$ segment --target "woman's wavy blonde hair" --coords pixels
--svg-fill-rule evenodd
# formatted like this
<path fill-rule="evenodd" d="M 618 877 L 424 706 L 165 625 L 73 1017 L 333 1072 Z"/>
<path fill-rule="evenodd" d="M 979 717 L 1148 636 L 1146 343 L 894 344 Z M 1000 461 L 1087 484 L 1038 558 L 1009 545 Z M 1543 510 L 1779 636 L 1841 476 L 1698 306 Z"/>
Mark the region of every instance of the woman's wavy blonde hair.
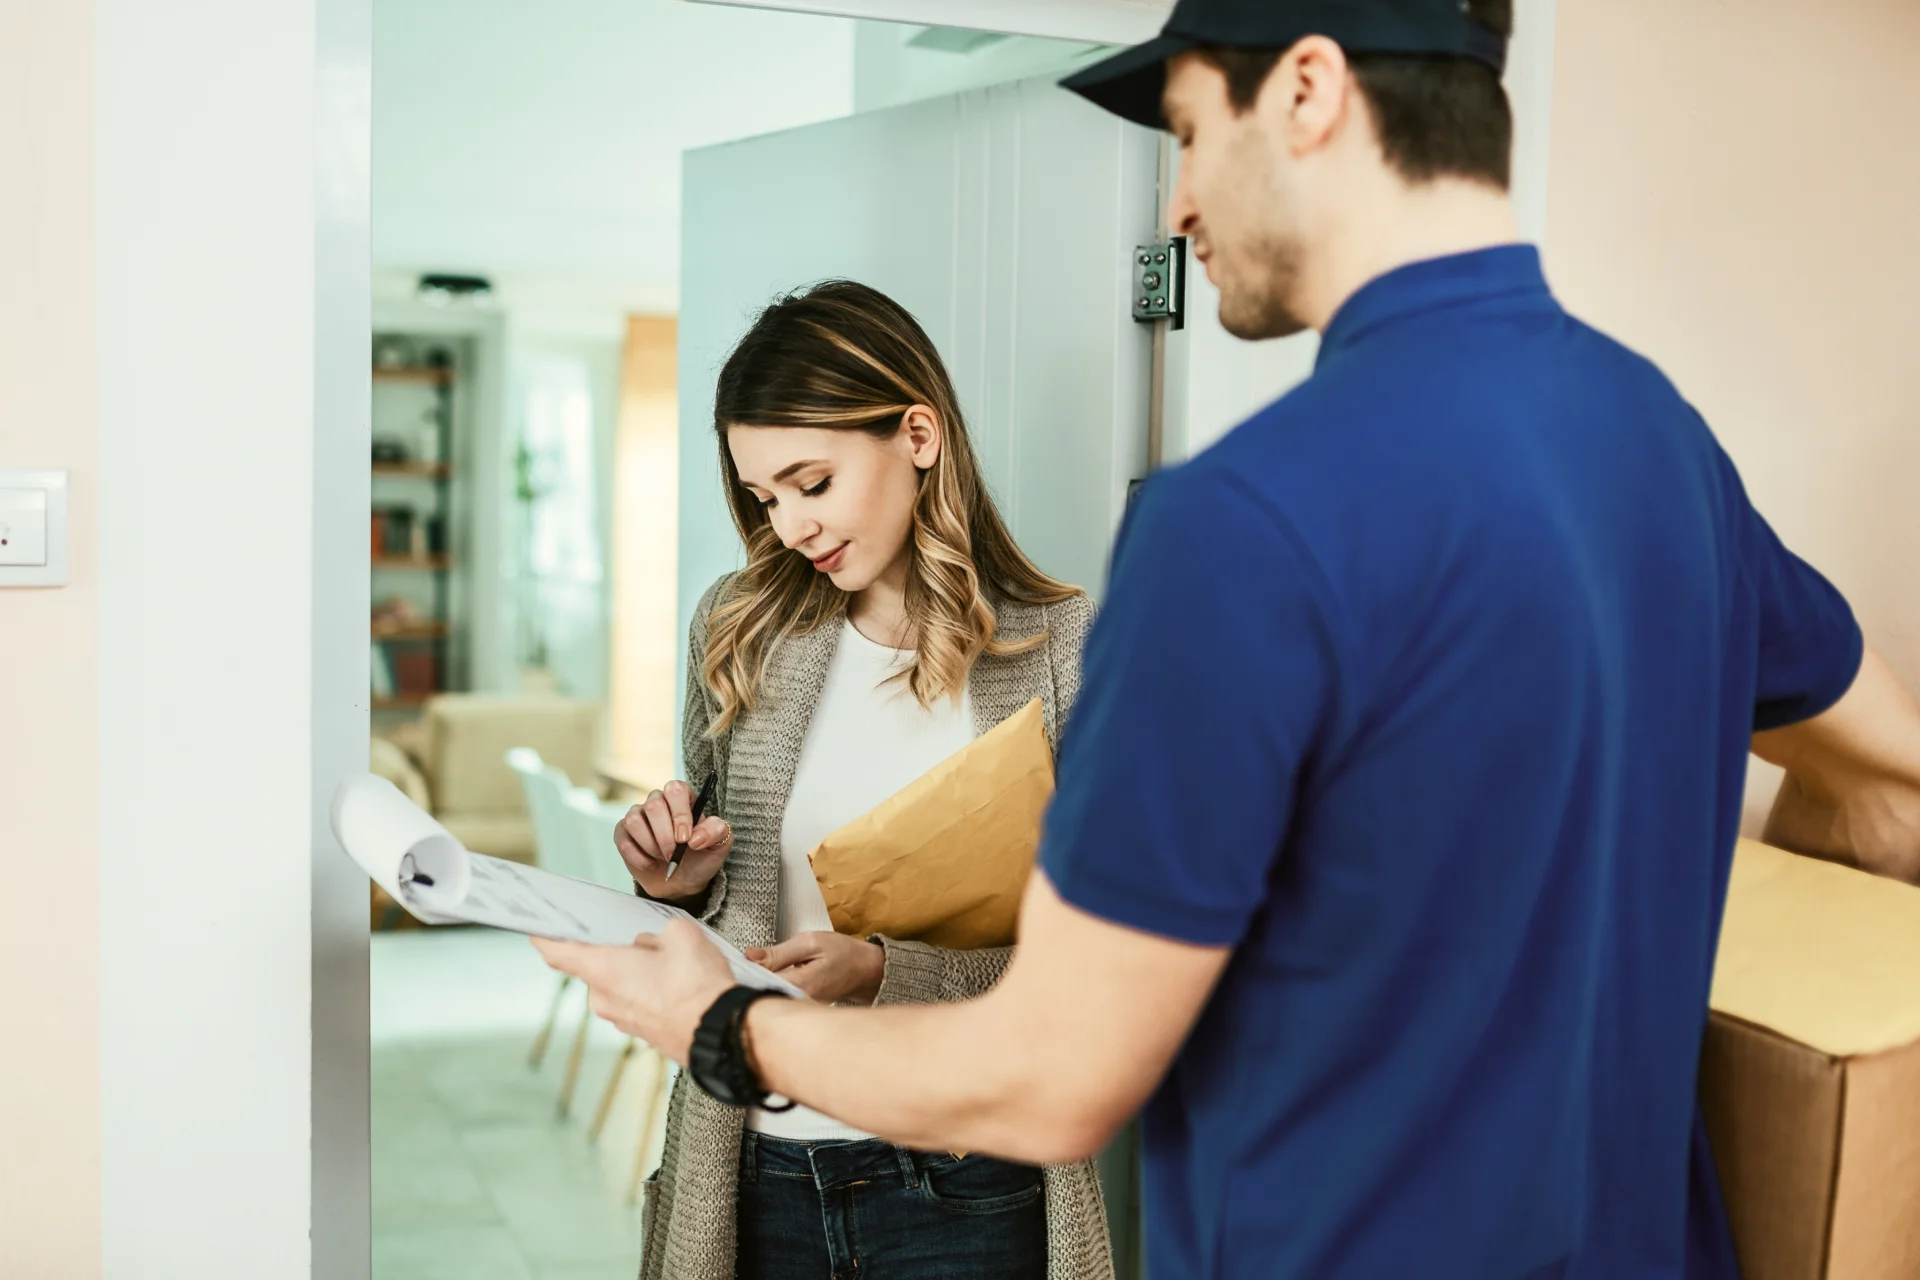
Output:
<path fill-rule="evenodd" d="M 995 601 L 1052 604 L 1082 593 L 1042 573 L 1016 546 L 987 490 L 949 374 L 931 340 L 909 312 L 877 289 L 837 279 L 778 299 L 764 310 L 733 351 L 718 377 L 714 416 L 722 474 L 733 519 L 747 549 L 748 563 L 709 619 L 702 676 L 720 704 L 710 732 L 723 733 L 756 704 L 773 646 L 789 636 L 811 633 L 840 615 L 847 596 L 797 552 L 784 548 L 761 504 L 742 485 L 726 440 L 730 426 L 860 429 L 884 440 L 900 431 L 907 411 L 918 404 L 934 410 L 943 432 L 936 464 L 922 474 L 913 514 L 905 605 L 915 639 L 915 656 L 903 676 L 915 697 L 926 707 L 963 689 L 969 672 L 980 655 L 1024 652 L 1045 642 L 1045 634 L 1011 642 L 996 638 Z"/>

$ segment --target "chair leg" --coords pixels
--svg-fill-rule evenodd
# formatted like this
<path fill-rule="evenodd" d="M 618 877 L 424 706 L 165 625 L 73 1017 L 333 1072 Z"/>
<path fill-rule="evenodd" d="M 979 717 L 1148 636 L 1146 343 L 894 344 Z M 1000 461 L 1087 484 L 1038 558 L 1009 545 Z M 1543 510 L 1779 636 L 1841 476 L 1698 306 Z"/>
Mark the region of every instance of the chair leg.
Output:
<path fill-rule="evenodd" d="M 575 980 L 571 977 L 562 975 L 547 1017 L 530 1050 L 528 1062 L 530 1067 L 538 1067 L 543 1059 L 555 1027 L 562 1002 L 570 984 Z"/>
<path fill-rule="evenodd" d="M 594 1016 L 590 1005 L 583 1013 L 569 1056 L 558 1102 L 558 1114 L 564 1119 L 570 1114 L 573 1097 L 580 1073 L 589 1032 Z"/>
<path fill-rule="evenodd" d="M 630 1037 L 614 1062 L 588 1132 L 590 1141 L 597 1141 L 603 1131 L 624 1072 L 636 1049 L 636 1040 Z"/>
<path fill-rule="evenodd" d="M 654 1129 L 666 1102 L 672 1079 L 670 1070 L 664 1056 L 649 1048 L 647 1052 L 652 1071 L 649 1077 L 649 1094 L 642 1116 L 636 1150 L 634 1168 L 627 1191 L 626 1202 L 630 1207 L 637 1202 L 641 1186 L 649 1172 L 648 1161 Z"/>

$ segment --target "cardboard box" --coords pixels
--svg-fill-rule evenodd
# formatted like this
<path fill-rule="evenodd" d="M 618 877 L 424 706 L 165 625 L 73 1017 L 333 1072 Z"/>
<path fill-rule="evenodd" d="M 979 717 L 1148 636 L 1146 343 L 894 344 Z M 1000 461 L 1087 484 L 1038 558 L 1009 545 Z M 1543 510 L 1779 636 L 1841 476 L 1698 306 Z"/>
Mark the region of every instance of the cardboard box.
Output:
<path fill-rule="evenodd" d="M 1701 1064 L 1701 1101 L 1723 1183 L 1744 1280 L 1920 1280 L 1920 889 L 1744 840 L 1737 849 L 1712 992 L 1712 1013 Z"/>

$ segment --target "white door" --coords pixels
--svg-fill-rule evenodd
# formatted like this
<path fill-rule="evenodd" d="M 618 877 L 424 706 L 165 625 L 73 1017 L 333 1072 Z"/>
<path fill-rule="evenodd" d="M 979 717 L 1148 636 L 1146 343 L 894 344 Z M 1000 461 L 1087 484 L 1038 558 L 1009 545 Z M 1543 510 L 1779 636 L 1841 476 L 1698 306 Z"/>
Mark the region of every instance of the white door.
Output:
<path fill-rule="evenodd" d="M 1159 145 L 1156 135 L 1117 120 L 1042 79 L 969 92 L 691 152 L 685 161 L 679 353 L 680 414 L 679 623 L 683 635 L 699 595 L 743 559 L 723 498 L 711 403 L 718 369 L 759 308 L 781 292 L 828 277 L 851 277 L 889 293 L 914 313 L 946 359 L 996 499 L 1017 540 L 1046 572 L 1099 593 L 1129 484 L 1147 469 L 1152 332 L 1132 319 L 1132 249 L 1155 239 Z M 1101 1160 L 1121 1277 L 1137 1275 L 1136 1145 L 1129 1134 Z"/>
<path fill-rule="evenodd" d="M 757 311 L 779 293 L 828 277 L 850 277 L 889 293 L 915 314 L 947 360 L 993 492 L 1018 541 L 1046 572 L 1099 593 L 1128 484 L 1145 471 L 1152 333 L 1131 318 L 1130 249 L 1152 238 L 1156 217 L 1157 139 L 1117 120 L 1042 79 L 934 99 L 688 153 L 685 164 L 679 370 L 681 428 L 678 593 L 682 631 L 705 587 L 743 560 L 723 499 L 711 407 L 716 372 Z"/>

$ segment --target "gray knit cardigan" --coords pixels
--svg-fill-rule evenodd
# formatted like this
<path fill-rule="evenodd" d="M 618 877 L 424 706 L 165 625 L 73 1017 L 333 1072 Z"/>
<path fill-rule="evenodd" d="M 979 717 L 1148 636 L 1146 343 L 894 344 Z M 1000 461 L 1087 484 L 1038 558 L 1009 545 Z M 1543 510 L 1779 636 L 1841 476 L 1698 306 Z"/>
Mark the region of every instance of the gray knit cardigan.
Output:
<path fill-rule="evenodd" d="M 733 825 L 736 845 L 708 892 L 702 918 L 739 946 L 774 943 L 782 822 L 803 743 L 842 629 L 837 623 L 778 644 L 771 654 L 760 704 L 716 740 L 707 734 L 718 707 L 701 679 L 708 617 L 731 579 L 723 578 L 703 595 L 691 625 L 683 748 L 689 779 L 718 773 L 716 811 Z M 681 1074 L 671 1090 L 663 1164 L 645 1189 L 641 1280 L 733 1280 L 736 1243 L 737 1169 L 745 1112 L 716 1102 Z M 1090 599 L 1080 597 L 1047 606 L 1000 605 L 996 633 L 1011 640 L 1047 633 L 1047 643 L 1023 654 L 979 658 L 968 679 L 976 730 L 983 733 L 1038 696 L 1043 702 L 1045 729 L 1053 749 L 1079 690 L 1081 651 L 1095 611 Z M 1085 1162 L 1044 1170 L 1049 1240 L 1048 1280 L 1111 1280 L 1113 1273 L 1105 1212 L 1093 1164 Z M 884 939 L 885 963 L 878 1004 L 959 1001 L 985 993 L 1004 973 L 1012 948 L 966 951 Z"/>

